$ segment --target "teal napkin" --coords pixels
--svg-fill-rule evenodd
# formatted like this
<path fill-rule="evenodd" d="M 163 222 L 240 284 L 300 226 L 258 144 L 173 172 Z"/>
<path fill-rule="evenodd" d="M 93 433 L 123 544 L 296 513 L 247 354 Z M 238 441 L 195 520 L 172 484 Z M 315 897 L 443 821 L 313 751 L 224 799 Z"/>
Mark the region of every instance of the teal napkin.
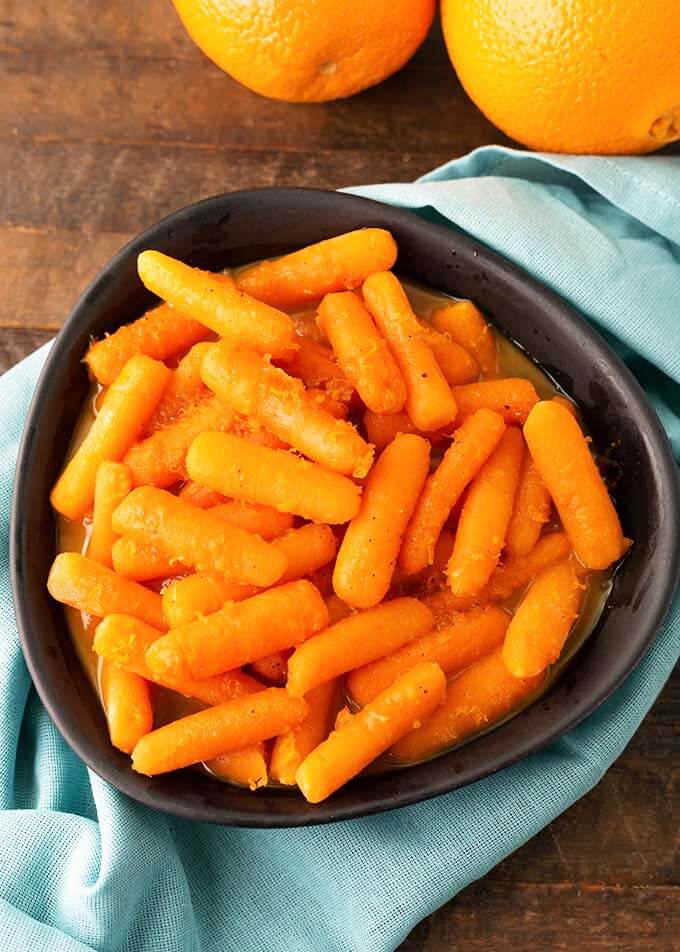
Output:
<path fill-rule="evenodd" d="M 380 816 L 307 830 L 256 831 L 220 828 L 171 818 L 127 799 L 86 769 L 68 749 L 39 703 L 23 663 L 9 589 L 7 539 L 15 457 L 25 415 L 46 350 L 41 349 L 0 379 L 0 402 L 4 408 L 0 454 L 0 948 L 28 952 L 345 952 L 392 951 L 418 921 L 494 866 L 593 787 L 624 748 L 661 689 L 680 653 L 680 600 L 648 655 L 615 695 L 582 724 L 545 751 L 472 786 L 425 803 Z M 657 157 L 615 159 L 536 155 L 488 147 L 434 171 L 417 184 L 373 186 L 355 192 L 456 225 L 518 263 L 571 302 L 612 340 L 648 393 L 680 456 L 680 159 Z"/>

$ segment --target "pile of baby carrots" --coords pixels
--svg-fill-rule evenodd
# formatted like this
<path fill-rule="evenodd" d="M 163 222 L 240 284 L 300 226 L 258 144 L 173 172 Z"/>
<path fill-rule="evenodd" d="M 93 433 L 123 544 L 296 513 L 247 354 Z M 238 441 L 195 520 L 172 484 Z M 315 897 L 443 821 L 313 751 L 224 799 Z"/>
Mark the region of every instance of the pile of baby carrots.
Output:
<path fill-rule="evenodd" d="M 450 302 L 424 321 L 415 314 L 395 273 L 397 246 L 388 231 L 367 227 L 237 271 L 233 276 L 204 272 L 151 249 L 138 256 L 139 278 L 164 303 L 90 346 L 84 361 L 101 388 L 95 420 L 67 463 L 51 494 L 52 505 L 62 517 L 91 526 L 85 553 L 61 552 L 51 570 L 47 587 L 55 599 L 97 619 L 92 648 L 101 659 L 101 688 L 112 744 L 132 756 L 133 769 L 150 776 L 204 762 L 215 775 L 254 788 L 270 782 L 297 786 L 310 802 L 320 802 L 385 752 L 398 763 L 422 760 L 504 717 L 539 690 L 580 612 L 588 574 L 619 561 L 628 544 L 571 402 L 561 397 L 540 401 L 530 380 L 501 376 L 494 333 L 471 301 Z M 158 686 L 196 701 L 196 712 L 154 728 L 154 692 Z"/>

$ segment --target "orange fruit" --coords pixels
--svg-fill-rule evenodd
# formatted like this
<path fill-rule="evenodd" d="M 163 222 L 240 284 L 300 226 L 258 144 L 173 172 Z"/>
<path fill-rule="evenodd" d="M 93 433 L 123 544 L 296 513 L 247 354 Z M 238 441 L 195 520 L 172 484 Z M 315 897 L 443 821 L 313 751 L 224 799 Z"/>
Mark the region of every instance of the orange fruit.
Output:
<path fill-rule="evenodd" d="M 205 54 L 230 75 L 252 90 L 275 99 L 302 102 L 326 101 L 348 96 L 379 82 L 401 68 L 413 54 L 426 36 L 434 16 L 435 0 L 172 0 L 188 33 Z"/>
<path fill-rule="evenodd" d="M 578 153 L 646 153 L 680 138 L 680 0 L 442 0 L 441 17 L 448 51 L 463 87 L 482 112 L 506 134 L 534 149 Z"/>

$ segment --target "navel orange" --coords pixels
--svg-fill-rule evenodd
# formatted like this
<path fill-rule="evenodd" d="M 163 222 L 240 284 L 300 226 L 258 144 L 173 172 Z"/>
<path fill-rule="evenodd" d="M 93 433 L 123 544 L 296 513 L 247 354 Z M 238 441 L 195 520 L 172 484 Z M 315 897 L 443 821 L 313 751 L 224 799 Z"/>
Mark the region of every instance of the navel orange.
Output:
<path fill-rule="evenodd" d="M 550 151 L 608 153 L 646 153 L 680 138 L 680 0 L 442 0 L 442 23 L 449 54 L 463 86 L 482 112 L 505 133 L 532 148 Z"/>
<path fill-rule="evenodd" d="M 287 101 L 324 101 L 348 96 L 379 82 L 401 68 L 413 54 L 426 36 L 434 16 L 435 0 L 172 0 L 191 37 L 208 57 L 242 84 L 266 96 Z"/>

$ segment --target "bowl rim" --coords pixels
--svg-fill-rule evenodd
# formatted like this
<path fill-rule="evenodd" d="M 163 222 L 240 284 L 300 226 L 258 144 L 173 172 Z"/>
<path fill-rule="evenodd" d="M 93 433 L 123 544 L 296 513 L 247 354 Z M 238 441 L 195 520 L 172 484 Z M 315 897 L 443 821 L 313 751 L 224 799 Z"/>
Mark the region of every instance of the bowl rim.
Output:
<path fill-rule="evenodd" d="M 10 525 L 10 568 L 16 619 L 26 663 L 39 696 L 52 721 L 75 754 L 98 775 L 135 800 L 177 816 L 233 826 L 269 828 L 308 826 L 376 814 L 430 799 L 482 779 L 548 746 L 582 721 L 613 694 L 649 651 L 669 610 L 680 576 L 680 541 L 675 538 L 672 528 L 680 523 L 680 489 L 676 465 L 668 439 L 655 412 L 633 374 L 596 331 L 574 308 L 520 267 L 453 226 L 449 227 L 424 219 L 411 211 L 344 192 L 296 187 L 265 187 L 221 193 L 177 209 L 133 237 L 104 265 L 81 294 L 56 337 L 40 373 L 25 422 L 18 453 Z M 34 630 L 30 600 L 22 569 L 28 539 L 22 525 L 27 477 L 33 464 L 32 443 L 43 414 L 55 367 L 64 359 L 71 359 L 71 339 L 88 316 L 89 300 L 129 256 L 153 244 L 159 233 L 190 217 L 236 200 L 260 203 L 264 200 L 353 204 L 360 213 L 388 218 L 411 232 L 417 242 L 419 233 L 441 238 L 475 256 L 478 265 L 502 276 L 511 286 L 537 295 L 544 310 L 553 312 L 584 338 L 593 355 L 613 369 L 636 405 L 655 464 L 659 483 L 665 488 L 667 508 L 661 521 L 659 547 L 671 553 L 655 582 L 660 595 L 641 621 L 646 633 L 623 671 L 581 702 L 556 714 L 553 724 L 537 738 L 527 737 L 504 756 L 497 756 L 492 764 L 466 770 L 463 779 L 453 771 L 422 787 L 417 784 L 395 796 L 361 800 L 358 804 L 334 807 L 333 797 L 304 814 L 266 814 L 205 803 L 201 808 L 139 782 L 141 778 L 128 768 L 121 770 L 94 745 L 85 741 L 62 711 L 55 693 L 41 674 L 42 648 L 39 633 Z"/>

